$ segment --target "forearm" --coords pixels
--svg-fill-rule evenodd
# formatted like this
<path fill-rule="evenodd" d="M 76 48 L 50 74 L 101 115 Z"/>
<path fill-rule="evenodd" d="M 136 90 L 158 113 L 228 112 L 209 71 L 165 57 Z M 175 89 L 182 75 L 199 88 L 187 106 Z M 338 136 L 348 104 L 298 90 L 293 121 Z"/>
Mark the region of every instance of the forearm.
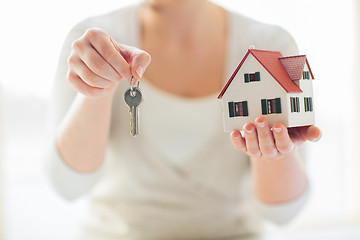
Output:
<path fill-rule="evenodd" d="M 110 95 L 100 98 L 89 98 L 78 93 L 69 111 L 60 126 L 57 136 L 57 148 L 64 161 L 71 167 L 76 170 L 82 172 L 88 172 L 97 169 L 103 161 L 109 133 L 111 118 L 111 114 L 112 96 Z"/>
<path fill-rule="evenodd" d="M 301 162 L 300 158 L 297 153 L 294 151 L 277 159 L 259 159 L 254 157 L 251 159 L 252 165 L 252 173 L 254 185 L 254 191 L 256 195 L 262 202 L 271 204 L 284 203 L 295 199 L 303 193 L 308 183 L 307 177 Z"/>

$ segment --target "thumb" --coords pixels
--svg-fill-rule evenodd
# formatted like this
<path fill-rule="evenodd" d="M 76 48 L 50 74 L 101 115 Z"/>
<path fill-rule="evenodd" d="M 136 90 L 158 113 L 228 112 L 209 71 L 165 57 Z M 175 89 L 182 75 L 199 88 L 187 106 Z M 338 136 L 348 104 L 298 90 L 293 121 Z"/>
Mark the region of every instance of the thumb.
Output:
<path fill-rule="evenodd" d="M 321 139 L 322 134 L 321 130 L 317 127 L 312 125 L 313 126 L 311 126 L 307 129 L 306 136 L 307 140 L 314 142 L 316 142 Z"/>
<path fill-rule="evenodd" d="M 115 44 L 117 45 L 117 49 L 121 54 L 130 66 L 130 70 L 132 75 L 136 81 L 141 78 L 151 61 L 151 57 L 150 54 L 142 50 L 135 47 L 125 45 L 121 44 Z"/>
<path fill-rule="evenodd" d="M 133 53 L 132 57 L 132 61 L 130 63 L 131 72 L 134 77 L 136 80 L 140 79 L 143 75 L 146 69 L 150 63 L 151 62 L 151 58 L 150 54 L 142 50 L 138 49 L 136 49 Z"/>

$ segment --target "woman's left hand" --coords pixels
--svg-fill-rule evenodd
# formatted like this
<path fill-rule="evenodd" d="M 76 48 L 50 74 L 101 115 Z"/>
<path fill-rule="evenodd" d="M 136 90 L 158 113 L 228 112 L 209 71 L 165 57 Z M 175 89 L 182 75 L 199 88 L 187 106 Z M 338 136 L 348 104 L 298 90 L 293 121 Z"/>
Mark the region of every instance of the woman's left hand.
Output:
<path fill-rule="evenodd" d="M 294 151 L 295 147 L 306 141 L 310 141 L 314 142 L 319 140 L 321 137 L 321 130 L 315 126 L 296 127 L 287 129 L 285 125 L 281 123 L 276 123 L 271 127 L 265 117 L 259 117 L 255 120 L 255 124 L 251 123 L 246 124 L 243 129 L 243 137 L 239 131 L 232 131 L 231 137 L 234 147 L 253 158 L 268 159 L 273 159 L 285 157 Z"/>

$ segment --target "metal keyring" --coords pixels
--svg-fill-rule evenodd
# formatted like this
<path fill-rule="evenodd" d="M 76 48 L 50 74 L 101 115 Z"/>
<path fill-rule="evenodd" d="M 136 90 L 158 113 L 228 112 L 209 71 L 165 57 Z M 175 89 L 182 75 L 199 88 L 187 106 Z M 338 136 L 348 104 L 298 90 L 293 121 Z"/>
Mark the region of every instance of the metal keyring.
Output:
<path fill-rule="evenodd" d="M 131 89 L 130 93 L 132 97 L 135 97 L 136 95 L 136 90 L 139 86 L 139 82 L 138 80 L 136 88 L 133 84 L 133 80 L 134 78 L 135 77 L 131 76 L 130 83 L 130 91 Z"/>

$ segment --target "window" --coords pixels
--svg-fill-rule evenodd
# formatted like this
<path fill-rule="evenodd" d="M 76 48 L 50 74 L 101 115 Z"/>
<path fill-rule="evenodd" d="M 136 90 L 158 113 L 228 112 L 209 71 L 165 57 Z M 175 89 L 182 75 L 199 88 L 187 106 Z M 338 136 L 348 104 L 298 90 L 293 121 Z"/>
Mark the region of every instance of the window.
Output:
<path fill-rule="evenodd" d="M 245 83 L 253 82 L 258 81 L 260 81 L 260 72 L 256 72 L 254 73 L 245 73 L 244 75 L 244 79 Z"/>
<path fill-rule="evenodd" d="M 275 1 L 262 0 L 255 1 L 213 0 L 218 4 L 261 21 L 282 26 L 292 34 L 303 53 L 309 54 L 309 62 L 316 76 L 326 79 L 317 82 L 318 89 L 313 89 L 317 104 L 322 107 L 316 109 L 316 121 L 325 135 L 317 144 L 306 143 L 306 162 L 305 167 L 309 175 L 311 192 L 308 203 L 290 225 L 285 227 L 270 227 L 269 232 L 269 239 L 287 239 L 312 238 L 329 239 L 337 237 L 344 240 L 357 238 L 356 236 L 340 237 L 348 231 L 354 235 L 359 224 L 360 212 L 360 196 L 359 192 L 360 172 L 359 167 L 360 145 L 359 137 L 360 127 L 359 105 L 360 100 L 358 75 L 360 63 L 360 55 L 355 49 L 360 49 L 359 35 L 360 27 L 360 1 L 297 1 L 294 9 L 294 1 L 283 0 Z M 73 201 L 64 201 L 53 192 L 45 179 L 41 156 L 47 133 L 45 127 L 51 93 L 53 73 L 63 41 L 70 28 L 79 21 L 86 17 L 115 10 L 116 7 L 139 2 L 141 0 L 110 0 L 105 3 L 81 0 L 77 1 L 64 0 L 50 5 L 49 1 L 41 0 L 37 2 L 43 4 L 46 12 L 39 8 L 32 8 L 33 11 L 28 11 L 34 4 L 30 1 L 2 1 L 0 20 L 11 19 L 11 24 L 4 24 L 3 29 L 8 30 L 23 27 L 24 31 L 13 31 L 11 39 L 1 38 L 1 60 L 2 64 L 0 84 L 3 88 L 0 94 L 5 104 L 6 114 L 0 113 L 0 122 L 4 123 L 0 136 L 6 135 L 2 142 L 3 155 L 0 159 L 0 216 L 0 239 L 49 239 L 55 235 L 60 239 L 69 239 L 76 234 L 87 203 L 86 197 Z M 21 44 L 23 36 L 30 30 L 39 37 L 27 38 L 27 42 L 32 48 L 22 48 L 22 60 L 28 63 L 23 66 L 25 71 L 18 71 L 18 64 L 10 64 L 18 58 L 11 50 Z M 27 84 L 30 75 L 35 76 L 38 70 L 37 62 L 44 60 L 43 73 L 32 79 L 32 84 Z M 353 127 L 345 127 L 340 131 L 333 131 L 334 123 L 350 123 Z M 333 66 L 336 58 L 336 67 L 341 73 L 341 84 L 333 71 L 329 71 L 329 66 Z M 30 104 L 36 110 L 41 108 L 40 113 L 28 114 Z M 14 8 L 24 18 L 11 18 L 14 14 Z M 48 222 L 49 215 L 58 215 L 52 224 Z M 29 118 L 26 122 L 18 118 L 24 114 Z M 341 110 L 341 114 L 332 114 L 330 120 L 328 113 Z M 29 97 L 36 97 L 36 103 L 30 103 Z M 50 34 L 42 29 L 53 29 L 57 29 Z M 38 225 L 43 225 L 45 229 L 40 234 Z M 36 132 L 32 125 L 43 127 Z M 339 100 L 328 101 L 333 98 L 335 92 Z M 53 50 L 38 52 L 42 48 Z M 84 4 L 91 4 L 91 7 L 84 8 Z M 22 203 L 21 199 L 27 199 L 27 204 Z M 38 41 L 41 37 L 50 41 Z M 341 139 L 350 139 L 345 144 Z M 323 27 L 325 22 L 331 27 Z M 326 159 L 326 168 L 324 164 L 322 159 Z M 62 225 L 65 232 L 57 226 Z M 72 3 L 72 9 L 67 7 Z M 251 43 L 260 48 L 257 43 Z M 29 196 L 28 191 L 34 193 Z M 17 8 L 20 3 L 23 7 Z M 318 16 L 313 18 L 307 16 Z"/>
<path fill-rule="evenodd" d="M 241 116 L 245 117 L 248 116 L 248 110 L 247 101 L 243 101 L 241 102 L 230 102 L 228 103 L 229 109 L 229 117 L 237 117 Z"/>
<path fill-rule="evenodd" d="M 304 100 L 305 112 L 310 112 L 308 111 L 312 112 L 313 110 L 312 97 L 304 97 Z"/>
<path fill-rule="evenodd" d="M 299 97 L 290 97 L 291 112 L 300 112 L 299 99 Z"/>
<path fill-rule="evenodd" d="M 310 75 L 309 71 L 303 71 L 303 79 L 310 79 Z"/>
<path fill-rule="evenodd" d="M 261 100 L 262 110 L 262 114 L 264 115 L 268 114 L 281 113 L 281 100 L 280 98 L 277 98 L 273 99 L 263 99 Z"/>

